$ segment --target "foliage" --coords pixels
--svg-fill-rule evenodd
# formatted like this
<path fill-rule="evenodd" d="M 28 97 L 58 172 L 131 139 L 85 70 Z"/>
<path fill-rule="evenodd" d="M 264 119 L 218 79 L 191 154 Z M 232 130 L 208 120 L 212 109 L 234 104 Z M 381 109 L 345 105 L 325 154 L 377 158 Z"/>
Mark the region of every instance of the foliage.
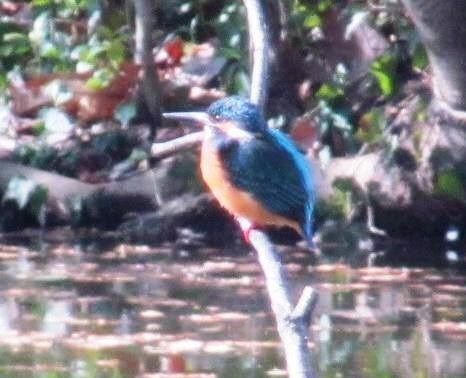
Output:
<path fill-rule="evenodd" d="M 16 160 L 22 164 L 46 170 L 53 170 L 67 176 L 75 176 L 77 165 L 79 161 L 79 157 L 76 151 L 72 150 L 60 150 L 50 146 L 43 144 L 38 146 L 28 145 L 23 145 L 16 150 L 14 156 Z"/>
<path fill-rule="evenodd" d="M 397 88 L 396 65 L 396 60 L 394 56 L 388 54 L 382 56 L 373 62 L 371 69 L 371 73 L 375 76 L 379 87 L 383 95 L 388 97 L 393 95 Z"/>
<path fill-rule="evenodd" d="M 26 103 L 17 113 L 23 120 L 3 133 L 26 140 L 15 152 L 13 157 L 22 163 L 95 182 L 112 179 L 122 172 L 140 167 L 140 162 L 147 159 L 144 135 L 138 140 L 122 137 L 138 121 L 146 122 L 136 95 L 140 67 L 130 63 L 133 45 L 133 18 L 120 3 L 97 0 L 34 0 L 26 5 L 31 11 L 24 24 L 14 15 L 4 18 L 0 24 L 0 88 L 10 88 L 2 92 L 4 106 Z M 313 136 L 311 149 L 316 146 L 316 154 L 324 166 L 332 158 L 395 146 L 390 125 L 406 93 L 404 83 L 427 68 L 427 54 L 404 11 L 392 0 L 353 2 L 337 0 L 287 0 L 280 2 L 265 1 L 271 26 L 269 35 L 275 53 L 285 55 L 282 60 L 270 55 L 273 64 L 269 108 L 276 126 L 291 129 L 290 121 L 306 113 Z M 205 94 L 212 90 L 245 95 L 249 92 L 250 61 L 245 9 L 241 0 L 175 0 L 156 3 L 154 60 L 164 91 L 162 101 L 165 107 L 199 108 L 216 99 Z M 223 58 L 220 69 L 202 84 L 205 97 L 195 103 L 186 93 L 198 85 L 198 76 L 189 82 L 190 73 L 182 70 L 188 60 L 201 61 L 206 49 Z M 349 219 L 360 202 L 348 188 L 337 187 L 328 212 L 337 218 Z M 436 193 L 464 200 L 464 189 L 459 178 L 450 172 L 442 172 L 436 179 Z M 418 110 L 413 119 L 420 119 L 425 112 Z M 169 58 L 159 58 L 164 50 Z M 423 138 L 415 136 L 414 145 Z M 192 51 L 201 51 L 198 57 Z"/>
<path fill-rule="evenodd" d="M 459 173 L 454 170 L 447 170 L 442 172 L 438 175 L 436 183 L 435 190 L 437 194 L 444 195 L 457 200 L 462 201 L 466 201 L 466 188 L 464 184 L 464 180 L 460 177 Z"/>
<path fill-rule="evenodd" d="M 93 75 L 87 82 L 87 86 L 91 89 L 98 90 L 107 87 L 112 81 L 126 57 L 126 52 L 125 45 L 127 37 L 111 30 L 108 28 L 100 28 L 99 33 L 95 35 L 85 44 L 81 44 L 74 49 L 73 53 L 78 59 L 77 65 L 82 69 L 93 70 Z"/>
<path fill-rule="evenodd" d="M 359 121 L 359 125 L 358 129 L 356 133 L 357 138 L 362 142 L 370 144 L 377 143 L 383 139 L 383 132 L 386 127 L 387 121 L 382 112 L 381 109 L 375 108 L 370 111 L 362 115 Z"/>
<path fill-rule="evenodd" d="M 426 69 L 428 63 L 426 53 L 411 23 L 398 5 L 388 1 L 380 1 L 377 7 L 368 7 L 365 2 L 347 2 L 332 0 L 297 1 L 291 1 L 291 14 L 289 22 L 289 33 L 296 47 L 301 50 L 323 70 L 331 70 L 324 81 L 320 83 L 309 106 L 317 106 L 316 124 L 320 125 L 321 140 L 330 153 L 330 157 L 357 152 L 362 145 L 379 145 L 389 144 L 384 132 L 390 122 L 382 107 L 370 108 L 377 100 L 385 105 L 398 102 L 399 92 L 407 78 L 412 77 L 413 72 L 419 72 Z M 355 56 L 349 58 L 343 53 L 339 54 L 338 49 L 351 51 Z M 358 57 L 360 51 L 373 58 Z M 315 67 L 309 76 L 315 76 Z M 352 39 L 357 46 L 348 42 Z M 363 71 L 359 68 L 367 66 Z"/>
<path fill-rule="evenodd" d="M 28 213 L 40 223 L 43 221 L 43 212 L 45 208 L 45 204 L 47 199 L 47 189 L 31 180 L 23 177 L 14 177 L 9 183 L 3 196 L 2 203 L 4 205 L 8 203 L 16 205 L 19 210 Z"/>
<path fill-rule="evenodd" d="M 7 84 L 7 73 L 11 71 L 16 65 L 24 64 L 30 57 L 32 52 L 32 46 L 25 31 L 18 26 L 12 23 L 0 23 L 0 89 L 4 89 Z"/>
<path fill-rule="evenodd" d="M 290 22 L 294 35 L 298 38 L 302 38 L 308 31 L 312 31 L 314 29 L 321 28 L 324 24 L 326 15 L 333 5 L 335 5 L 339 1 L 331 0 L 324 0 L 310 1 L 296 0 L 291 2 L 292 4 Z"/>
<path fill-rule="evenodd" d="M 245 9 L 240 1 L 232 0 L 225 0 L 220 2 L 213 0 L 194 1 L 190 0 L 178 0 L 169 2 L 162 2 L 160 6 L 162 13 L 162 19 L 167 26 L 169 25 L 175 33 L 193 42 L 202 42 L 214 37 L 218 39 L 221 55 L 228 59 L 229 63 L 222 76 L 222 81 L 227 91 L 231 93 L 247 95 L 249 88 L 247 42 L 247 33 L 245 19 Z"/>
<path fill-rule="evenodd" d="M 373 348 L 369 345 L 361 350 L 361 357 L 365 366 L 364 377 L 371 378 L 395 378 L 396 376 L 394 372 L 390 369 L 389 362 L 387 359 L 387 350 L 381 347 Z"/>
<path fill-rule="evenodd" d="M 95 90 L 107 85 L 128 52 L 126 44 L 128 34 L 119 32 L 123 24 L 109 25 L 95 27 L 101 17 L 102 3 L 98 0 L 80 0 L 76 1 L 64 0 L 55 1 L 49 0 L 33 0 L 32 4 L 33 18 L 29 31 L 14 23 L 0 23 L 0 37 L 3 41 L 0 53 L 2 59 L 1 70 L 4 75 L 16 66 L 23 65 L 31 73 L 37 74 L 60 71 L 82 71 L 96 70 L 88 85 Z"/>

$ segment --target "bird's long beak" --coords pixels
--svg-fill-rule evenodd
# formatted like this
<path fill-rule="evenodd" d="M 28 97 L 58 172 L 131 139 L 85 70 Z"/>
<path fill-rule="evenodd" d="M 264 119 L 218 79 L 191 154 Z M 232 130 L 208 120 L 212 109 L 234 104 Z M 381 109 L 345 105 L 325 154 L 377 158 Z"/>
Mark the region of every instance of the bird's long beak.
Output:
<path fill-rule="evenodd" d="M 214 128 L 219 129 L 224 133 L 230 137 L 239 140 L 249 140 L 255 136 L 251 133 L 238 127 L 234 122 L 216 122 L 210 118 L 208 114 L 204 112 L 174 112 L 172 113 L 163 113 L 163 117 L 169 119 L 180 121 L 185 121 L 193 123 L 200 126 L 204 127 L 207 132 L 212 131 Z"/>
<path fill-rule="evenodd" d="M 208 114 L 204 112 L 172 112 L 170 113 L 163 113 L 163 117 L 168 119 L 191 122 L 197 125 L 204 126 L 212 126 L 212 121 Z"/>

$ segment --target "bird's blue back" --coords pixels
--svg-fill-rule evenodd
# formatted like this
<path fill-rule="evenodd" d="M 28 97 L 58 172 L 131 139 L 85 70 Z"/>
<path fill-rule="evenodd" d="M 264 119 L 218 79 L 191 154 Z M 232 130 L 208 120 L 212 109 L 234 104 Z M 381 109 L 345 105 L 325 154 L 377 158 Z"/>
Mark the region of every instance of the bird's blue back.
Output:
<path fill-rule="evenodd" d="M 311 169 L 304 155 L 298 150 L 293 142 L 284 134 L 277 130 L 270 129 L 248 141 L 237 143 L 232 142 L 225 145 L 221 152 L 224 163 L 234 185 L 250 193 L 271 212 L 293 220 L 300 224 L 301 230 L 308 242 L 311 243 L 312 233 L 312 218 L 315 198 L 313 177 Z"/>

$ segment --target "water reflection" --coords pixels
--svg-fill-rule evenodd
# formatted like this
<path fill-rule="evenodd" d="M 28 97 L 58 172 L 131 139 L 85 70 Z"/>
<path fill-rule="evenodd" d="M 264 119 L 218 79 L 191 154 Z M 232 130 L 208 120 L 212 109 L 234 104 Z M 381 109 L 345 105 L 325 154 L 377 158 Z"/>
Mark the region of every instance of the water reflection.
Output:
<path fill-rule="evenodd" d="M 251 377 L 284 376 L 283 356 L 269 309 L 262 276 L 253 254 L 228 253 L 209 249 L 199 249 L 195 258 L 173 254 L 171 247 L 152 247 L 112 243 L 112 248 L 103 247 L 100 240 L 88 239 L 86 245 L 49 241 L 47 247 L 27 248 L 21 245 L 3 245 L 0 257 L 0 377 L 84 378 L 229 377 Z M 311 258 L 307 252 L 284 247 L 283 256 L 296 288 L 296 298 L 304 285 L 312 283 L 320 295 L 312 328 L 312 350 L 322 377 L 432 377 L 453 378 L 466 376 L 466 276 L 452 269 L 414 268 L 351 267 L 341 263 L 311 265 Z M 379 255 L 372 263 L 379 263 L 387 256 Z"/>

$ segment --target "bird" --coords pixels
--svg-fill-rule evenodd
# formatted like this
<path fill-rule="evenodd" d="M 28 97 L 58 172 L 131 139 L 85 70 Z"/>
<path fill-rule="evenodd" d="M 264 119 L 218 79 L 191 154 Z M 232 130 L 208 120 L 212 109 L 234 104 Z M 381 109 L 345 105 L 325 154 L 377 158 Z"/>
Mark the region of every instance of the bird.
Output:
<path fill-rule="evenodd" d="M 193 122 L 204 127 L 204 136 L 201 149 L 200 168 L 202 176 L 208 187 L 220 204 L 240 222 L 245 237 L 248 241 L 251 229 L 267 226 L 289 227 L 297 231 L 307 243 L 309 247 L 313 247 L 313 216 L 315 204 L 315 183 L 312 169 L 306 157 L 289 137 L 277 129 L 269 128 L 265 119 L 257 105 L 240 96 L 230 96 L 213 102 L 205 112 L 184 112 L 164 113 L 163 117 L 181 122 Z"/>

